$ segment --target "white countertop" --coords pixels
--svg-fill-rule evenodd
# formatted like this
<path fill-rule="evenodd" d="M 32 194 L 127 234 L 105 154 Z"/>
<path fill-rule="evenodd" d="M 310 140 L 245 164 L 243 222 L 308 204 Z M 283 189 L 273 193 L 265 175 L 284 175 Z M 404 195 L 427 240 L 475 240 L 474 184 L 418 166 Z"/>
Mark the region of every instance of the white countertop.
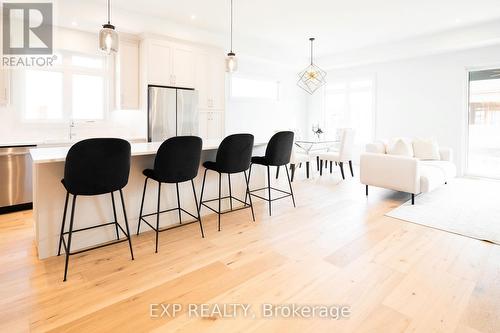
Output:
<path fill-rule="evenodd" d="M 65 146 L 63 147 L 39 148 L 30 149 L 30 154 L 34 164 L 38 164 L 65 161 L 68 152 L 71 146 Z M 131 143 L 131 156 L 151 155 L 156 154 L 162 142 L 152 142 L 150 143 Z M 222 140 L 204 140 L 202 150 L 213 150 L 217 149 L 221 141 Z M 256 142 L 254 146 L 261 146 L 267 144 L 266 142 Z"/>

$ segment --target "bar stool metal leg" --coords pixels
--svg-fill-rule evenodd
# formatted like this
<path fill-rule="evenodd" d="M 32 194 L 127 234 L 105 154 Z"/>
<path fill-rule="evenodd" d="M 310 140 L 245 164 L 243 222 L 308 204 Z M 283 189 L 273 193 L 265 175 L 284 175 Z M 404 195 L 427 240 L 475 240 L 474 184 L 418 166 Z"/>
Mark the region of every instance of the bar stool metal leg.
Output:
<path fill-rule="evenodd" d="M 280 166 L 277 166 L 276 175 L 276 179 L 280 178 L 279 177 Z"/>
<path fill-rule="evenodd" d="M 192 187 L 195 201 L 196 209 L 197 209 L 197 213 L 200 229 L 202 236 L 203 239 L 204 237 L 204 232 L 202 222 L 201 220 L 200 209 L 198 205 L 197 199 L 196 192 L 193 179 L 191 181 Z"/>
<path fill-rule="evenodd" d="M 155 249 L 155 253 L 158 253 L 158 246 L 159 230 L 159 226 L 160 210 L 160 206 L 161 188 L 161 182 L 158 182 L 158 189 L 157 208 L 157 219 L 156 228 L 155 233 L 156 231 L 156 237 L 155 241 L 156 245 Z"/>
<path fill-rule="evenodd" d="M 65 227 L 65 223 L 66 219 L 68 202 L 69 198 L 69 192 L 67 192 L 66 195 L 64 210 L 62 223 L 60 237 L 59 241 L 58 254 L 56 255 L 60 256 L 62 241 L 64 231 Z"/>
<path fill-rule="evenodd" d="M 72 207 L 71 212 L 69 229 L 68 238 L 68 242 L 66 250 L 65 266 L 64 277 L 63 281 L 66 281 L 68 267 L 69 259 L 71 248 L 71 244 L 73 228 L 74 216 L 75 209 L 77 196 L 73 194 Z"/>
<path fill-rule="evenodd" d="M 271 203 L 272 205 L 271 196 L 271 187 L 270 172 L 270 168 L 271 167 L 267 166 L 268 185 L 268 193 L 269 213 L 270 217 L 272 215 L 271 210 L 272 210 Z"/>
<path fill-rule="evenodd" d="M 219 173 L 219 185 L 218 189 L 219 193 L 218 200 L 218 231 L 221 231 L 220 225 L 221 215 L 221 173 Z"/>
<path fill-rule="evenodd" d="M 252 169 L 253 164 L 250 164 L 248 178 L 248 183 L 247 185 L 249 186 L 250 179 L 251 175 Z M 251 195 L 249 193 L 248 191 L 246 194 L 245 192 L 245 198 L 244 202 L 246 206 L 247 200 L 247 196 Z M 245 180 L 246 178 L 246 170 L 245 172 Z"/>
<path fill-rule="evenodd" d="M 229 172 L 228 174 L 228 180 L 229 194 L 230 208 L 232 211 L 233 207 L 232 197 L 231 182 L 231 178 Z"/>
<path fill-rule="evenodd" d="M 179 185 L 177 182 L 176 185 L 177 196 L 178 208 L 178 212 L 179 220 L 179 224 L 182 224 L 181 210 L 180 205 L 180 200 L 179 189 Z"/>
<path fill-rule="evenodd" d="M 247 185 L 246 190 L 246 195 L 248 195 L 250 204 L 250 206 L 252 214 L 252 218 L 255 223 L 255 218 L 253 206 L 252 200 L 249 188 L 250 176 L 250 171 L 248 177 L 247 176 L 246 171 L 244 171 L 245 179 Z M 246 197 L 245 199 L 245 205 L 246 203 Z M 250 170 L 251 172 L 251 167 Z"/>
<path fill-rule="evenodd" d="M 121 200 L 125 223 L 127 233 L 126 237 L 127 236 L 131 254 L 131 259 L 134 260 L 134 256 L 132 247 L 130 233 L 128 221 L 124 200 L 123 193 L 122 189 L 119 190 Z"/>
<path fill-rule="evenodd" d="M 287 171 L 287 176 L 290 189 L 290 194 L 291 192 L 292 199 L 294 206 L 295 207 L 296 207 L 293 191 L 290 177 L 288 171 L 288 170 L 289 169 L 285 168 Z"/>
<path fill-rule="evenodd" d="M 137 235 L 139 235 L 141 222 L 142 222 L 142 216 L 144 203 L 146 190 L 148 178 L 146 177 L 143 190 L 141 205 L 140 211 L 138 224 L 137 231 Z"/>
<path fill-rule="evenodd" d="M 205 184 L 206 176 L 208 169 L 205 169 L 202 185 L 202 189 L 201 190 L 199 206 L 198 210 L 201 211 L 202 202 L 203 198 Z"/>
<path fill-rule="evenodd" d="M 114 196 L 113 192 L 109 193 L 111 194 L 112 203 L 114 219 L 115 224 L 115 228 L 117 240 L 119 240 L 120 236 L 119 238 L 118 224 L 118 221 L 116 212 L 116 208 L 115 203 Z"/>

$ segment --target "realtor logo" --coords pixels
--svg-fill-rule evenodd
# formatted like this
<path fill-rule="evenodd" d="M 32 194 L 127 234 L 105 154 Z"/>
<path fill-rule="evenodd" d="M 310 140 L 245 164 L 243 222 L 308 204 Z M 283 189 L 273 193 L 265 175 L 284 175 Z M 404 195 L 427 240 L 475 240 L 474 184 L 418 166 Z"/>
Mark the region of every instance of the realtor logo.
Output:
<path fill-rule="evenodd" d="M 53 48 L 53 3 L 7 3 L 3 2 L 3 55 L 43 55 L 52 54 Z"/>

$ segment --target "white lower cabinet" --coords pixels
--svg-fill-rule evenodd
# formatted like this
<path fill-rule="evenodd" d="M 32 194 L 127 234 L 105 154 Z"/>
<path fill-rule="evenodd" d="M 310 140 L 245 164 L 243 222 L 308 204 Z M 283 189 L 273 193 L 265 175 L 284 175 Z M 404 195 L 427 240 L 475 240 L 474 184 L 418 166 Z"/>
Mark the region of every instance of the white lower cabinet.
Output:
<path fill-rule="evenodd" d="M 5 105 L 9 104 L 9 74 L 7 69 L 3 68 L 0 67 L 0 105 Z"/>
<path fill-rule="evenodd" d="M 210 140 L 217 139 L 222 139 L 224 136 L 224 111 L 201 111 L 199 117 L 199 135 L 204 139 Z"/>

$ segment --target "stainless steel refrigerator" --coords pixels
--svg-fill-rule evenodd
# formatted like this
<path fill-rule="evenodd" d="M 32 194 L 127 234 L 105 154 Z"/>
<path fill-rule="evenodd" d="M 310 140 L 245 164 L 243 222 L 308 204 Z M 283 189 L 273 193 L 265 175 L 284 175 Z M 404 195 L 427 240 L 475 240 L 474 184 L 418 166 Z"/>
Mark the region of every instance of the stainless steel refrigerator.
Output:
<path fill-rule="evenodd" d="M 198 93 L 193 89 L 163 87 L 150 85 L 148 88 L 148 142 L 163 141 L 171 137 L 185 135 L 198 135 L 199 129 L 199 120 L 197 107 L 198 101 Z"/>

